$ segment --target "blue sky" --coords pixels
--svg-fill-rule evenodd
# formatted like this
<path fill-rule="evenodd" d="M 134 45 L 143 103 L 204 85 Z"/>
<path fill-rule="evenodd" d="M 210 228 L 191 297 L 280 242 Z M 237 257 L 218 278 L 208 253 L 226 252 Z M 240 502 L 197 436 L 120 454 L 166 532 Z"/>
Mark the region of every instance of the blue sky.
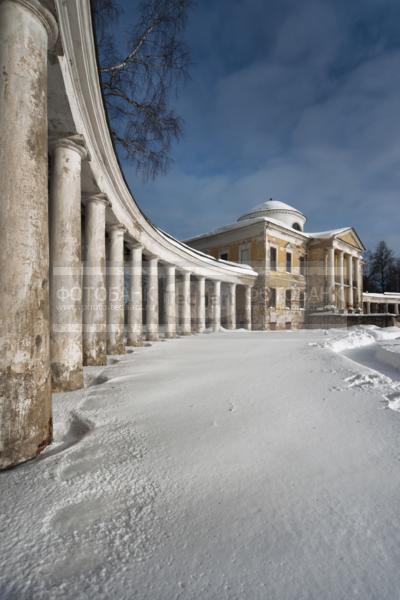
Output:
<path fill-rule="evenodd" d="M 302 210 L 308 218 L 307 231 L 354 225 L 368 248 L 384 238 L 400 255 L 400 1 L 390 0 L 199 0 L 191 14 L 186 33 L 192 52 L 191 78 L 177 100 L 177 109 L 185 121 L 184 137 L 173 149 L 174 163 L 168 174 L 145 184 L 129 164 L 124 164 L 125 175 L 140 206 L 155 224 L 181 239 L 210 230 L 234 221 L 251 207 L 272 196 Z M 128 11 L 132 11 L 132 2 L 122 0 Z"/>

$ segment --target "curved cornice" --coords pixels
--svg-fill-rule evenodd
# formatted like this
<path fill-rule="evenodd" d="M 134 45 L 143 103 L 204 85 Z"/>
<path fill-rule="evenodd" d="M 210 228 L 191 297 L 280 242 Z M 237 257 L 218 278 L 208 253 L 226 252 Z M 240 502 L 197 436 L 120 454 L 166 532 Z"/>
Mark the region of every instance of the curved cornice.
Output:
<path fill-rule="evenodd" d="M 70 108 L 77 131 L 84 136 L 91 157 L 90 168 L 100 192 L 106 193 L 112 204 L 112 210 L 116 220 L 125 226 L 128 235 L 142 245 L 147 252 L 170 264 L 175 264 L 178 269 L 187 270 L 198 276 L 204 276 L 210 279 L 219 279 L 223 281 L 253 285 L 258 274 L 249 267 L 241 265 L 226 265 L 202 253 L 190 248 L 161 231 L 150 223 L 141 212 L 125 181 L 116 156 L 109 130 L 100 87 L 89 0 L 55 0 L 59 21 L 59 29 L 64 55 L 59 57 L 59 61 Z"/>

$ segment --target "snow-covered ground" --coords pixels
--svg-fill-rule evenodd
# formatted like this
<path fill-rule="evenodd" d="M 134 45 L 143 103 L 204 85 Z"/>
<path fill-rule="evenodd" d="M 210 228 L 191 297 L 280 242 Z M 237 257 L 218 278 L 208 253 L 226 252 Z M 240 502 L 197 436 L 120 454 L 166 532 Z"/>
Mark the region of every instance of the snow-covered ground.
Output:
<path fill-rule="evenodd" d="M 400 413 L 386 408 L 400 408 L 400 370 L 373 352 L 399 346 L 400 330 L 388 331 L 360 328 L 353 331 L 269 332 L 231 332 L 189 337 L 136 349 L 100 372 L 92 369 L 85 373 L 90 384 L 85 391 L 54 396 L 56 441 L 40 459 L 0 474 L 0 600 L 45 599 L 214 600 L 393 600 L 400 597 Z M 369 359 L 377 372 L 366 366 L 364 351 L 370 349 Z"/>

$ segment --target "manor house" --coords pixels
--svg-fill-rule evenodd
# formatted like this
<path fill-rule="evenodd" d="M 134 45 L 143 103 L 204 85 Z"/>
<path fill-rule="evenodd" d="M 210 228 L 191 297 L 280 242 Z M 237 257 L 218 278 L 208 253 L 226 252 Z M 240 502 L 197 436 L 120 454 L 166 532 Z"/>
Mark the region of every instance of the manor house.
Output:
<path fill-rule="evenodd" d="M 311 233 L 304 230 L 307 219 L 301 211 L 277 200 L 269 199 L 238 218 L 237 222 L 220 228 L 210 233 L 201 234 L 185 242 L 189 245 L 222 261 L 250 264 L 258 274 L 258 280 L 253 289 L 252 304 L 252 317 L 253 329 L 286 329 L 304 327 L 308 313 L 319 311 L 345 312 L 362 311 L 362 256 L 365 248 L 353 227 L 346 227 L 330 231 Z"/>

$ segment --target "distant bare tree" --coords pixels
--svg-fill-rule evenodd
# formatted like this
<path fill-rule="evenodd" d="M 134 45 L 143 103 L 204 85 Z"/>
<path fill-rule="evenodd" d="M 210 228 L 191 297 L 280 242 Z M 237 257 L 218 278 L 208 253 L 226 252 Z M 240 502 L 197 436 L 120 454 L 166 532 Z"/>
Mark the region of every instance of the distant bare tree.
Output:
<path fill-rule="evenodd" d="M 364 288 L 366 291 L 383 293 L 389 291 L 399 291 L 396 287 L 398 283 L 399 275 L 399 260 L 395 258 L 393 250 L 388 247 L 385 241 L 380 241 L 374 252 L 367 252 L 365 257 L 364 282 Z"/>
<path fill-rule="evenodd" d="M 93 0 L 100 64 L 100 76 L 114 141 L 123 151 L 125 157 L 133 161 L 139 171 L 147 178 L 153 178 L 161 172 L 165 172 L 170 162 L 171 143 L 180 137 L 182 132 L 182 120 L 169 105 L 171 93 L 177 93 L 181 83 L 187 75 L 189 52 L 182 35 L 192 0 L 144 0 L 138 4 L 138 20 L 132 25 L 125 52 L 121 52 L 117 32 L 122 10 L 117 0 Z"/>

